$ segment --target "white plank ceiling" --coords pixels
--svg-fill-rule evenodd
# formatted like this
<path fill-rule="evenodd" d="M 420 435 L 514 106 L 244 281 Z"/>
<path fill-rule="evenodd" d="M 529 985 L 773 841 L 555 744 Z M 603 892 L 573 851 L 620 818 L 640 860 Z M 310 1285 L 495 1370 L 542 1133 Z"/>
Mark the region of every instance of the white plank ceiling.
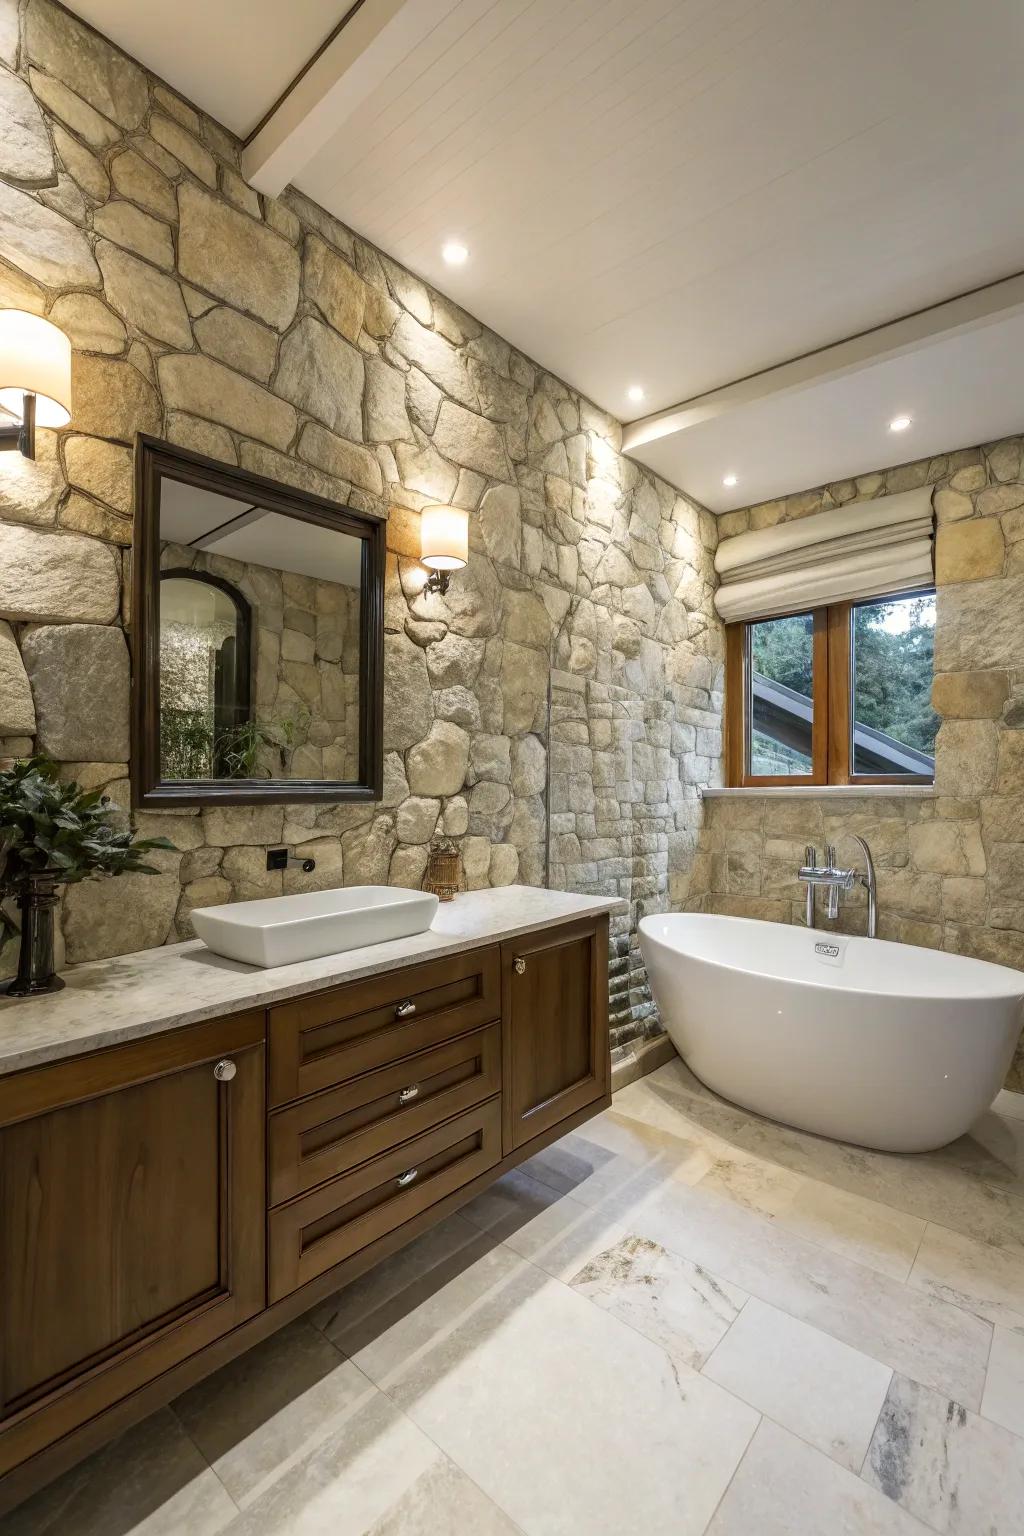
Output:
<path fill-rule="evenodd" d="M 391 50 L 380 77 L 319 141 L 295 180 L 301 189 L 622 419 L 650 413 L 1024 268 L 1024 68 L 1024 6 L 1016 0 L 407 0 L 396 25 L 407 25 L 408 50 Z M 284 15 L 234 0 L 184 0 L 173 9 L 174 38 L 139 54 L 223 118 L 255 123 L 273 95 L 266 67 L 247 67 L 254 10 L 265 25 L 258 58 L 276 38 L 282 61 L 296 36 L 325 31 L 346 6 L 295 0 Z M 736 455 L 682 432 L 658 444 L 659 468 L 677 483 L 718 481 Z M 950 416 L 977 391 L 967 364 L 962 374 L 939 381 L 925 368 L 905 409 L 928 416 L 939 382 Z M 76 8 L 128 45 L 128 19 L 136 9 L 154 13 L 143 26 L 159 32 L 163 7 L 129 7 L 125 0 L 88 0 Z M 805 432 L 775 454 L 768 479 L 803 487 Z M 245 11 L 244 40 L 210 41 L 209 15 Z M 863 470 L 881 463 L 881 450 L 854 433 L 841 462 L 864 455 Z M 440 248 L 451 238 L 464 242 L 471 255 L 460 269 L 444 265 Z M 763 488 L 755 461 L 745 472 L 743 501 L 757 499 Z M 200 86 L 190 51 L 212 52 Z M 630 404 L 625 391 L 636 382 L 645 388 L 643 404 Z M 235 98 L 246 83 L 252 96 L 245 111 Z M 1015 392 L 1024 401 L 1024 365 Z"/>

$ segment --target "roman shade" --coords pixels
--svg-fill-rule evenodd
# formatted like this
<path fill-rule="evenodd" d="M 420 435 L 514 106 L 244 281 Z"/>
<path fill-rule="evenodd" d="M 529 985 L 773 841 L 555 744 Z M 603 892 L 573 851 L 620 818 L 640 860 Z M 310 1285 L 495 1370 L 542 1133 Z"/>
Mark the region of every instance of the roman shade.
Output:
<path fill-rule="evenodd" d="M 873 598 L 933 585 L 933 521 L 930 486 L 903 493 L 833 509 L 809 517 L 724 539 L 718 546 L 714 565 L 721 581 L 714 600 L 719 616 L 727 623 L 773 617 L 844 601 Z"/>

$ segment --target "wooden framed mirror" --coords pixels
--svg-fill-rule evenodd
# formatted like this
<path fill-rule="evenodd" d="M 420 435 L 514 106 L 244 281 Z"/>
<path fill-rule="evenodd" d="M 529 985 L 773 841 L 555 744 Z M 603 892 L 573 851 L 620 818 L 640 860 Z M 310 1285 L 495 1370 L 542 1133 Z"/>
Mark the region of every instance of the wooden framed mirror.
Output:
<path fill-rule="evenodd" d="M 385 522 L 309 493 L 142 435 L 137 440 L 132 616 L 132 786 L 136 808 L 379 800 L 382 794 L 383 599 Z"/>

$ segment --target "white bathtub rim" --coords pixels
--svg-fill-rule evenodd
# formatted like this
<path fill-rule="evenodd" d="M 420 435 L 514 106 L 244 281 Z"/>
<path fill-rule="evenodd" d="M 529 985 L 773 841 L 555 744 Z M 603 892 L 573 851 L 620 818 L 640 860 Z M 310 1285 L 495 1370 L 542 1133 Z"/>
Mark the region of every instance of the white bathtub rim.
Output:
<path fill-rule="evenodd" d="M 638 924 L 639 938 L 660 945 L 683 959 L 739 975 L 825 993 L 840 991 L 852 993 L 865 999 L 945 1002 L 966 1004 L 983 1001 L 1024 1003 L 1024 972 L 992 962 L 944 951 L 934 952 L 927 948 L 891 940 L 869 939 L 862 935 L 851 935 L 786 923 L 774 924 L 770 920 L 739 917 L 730 914 L 663 913 L 646 915 Z M 704 954 L 693 948 L 683 948 L 668 937 L 655 931 L 654 925 L 670 917 L 704 918 L 719 923 L 755 924 L 760 927 L 776 926 L 795 930 L 798 934 L 817 935 L 825 942 L 857 940 L 862 943 L 884 945 L 888 951 L 907 950 L 923 957 L 937 952 L 972 969 L 981 968 L 987 973 L 999 973 L 1007 979 L 1003 990 L 988 992 L 962 992 L 955 988 L 937 992 L 916 992 L 909 989 L 897 991 L 851 985 L 849 977 L 832 975 L 819 980 L 790 973 L 770 972 L 754 964 L 730 961 Z"/>

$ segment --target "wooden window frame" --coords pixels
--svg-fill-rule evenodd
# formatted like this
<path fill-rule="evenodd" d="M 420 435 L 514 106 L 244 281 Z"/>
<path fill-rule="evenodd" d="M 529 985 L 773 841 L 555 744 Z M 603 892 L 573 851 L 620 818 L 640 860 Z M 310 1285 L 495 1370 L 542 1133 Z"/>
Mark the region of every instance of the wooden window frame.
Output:
<path fill-rule="evenodd" d="M 854 773 L 851 760 L 852 680 L 852 615 L 855 608 L 879 601 L 930 595 L 935 589 L 925 588 L 874 599 L 860 599 L 804 611 L 813 619 L 812 646 L 812 772 L 801 775 L 755 775 L 748 772 L 748 689 L 750 673 L 750 629 L 755 619 L 726 625 L 725 764 L 728 787 L 817 787 L 866 785 L 931 785 L 935 775 L 911 774 L 886 775 Z"/>

